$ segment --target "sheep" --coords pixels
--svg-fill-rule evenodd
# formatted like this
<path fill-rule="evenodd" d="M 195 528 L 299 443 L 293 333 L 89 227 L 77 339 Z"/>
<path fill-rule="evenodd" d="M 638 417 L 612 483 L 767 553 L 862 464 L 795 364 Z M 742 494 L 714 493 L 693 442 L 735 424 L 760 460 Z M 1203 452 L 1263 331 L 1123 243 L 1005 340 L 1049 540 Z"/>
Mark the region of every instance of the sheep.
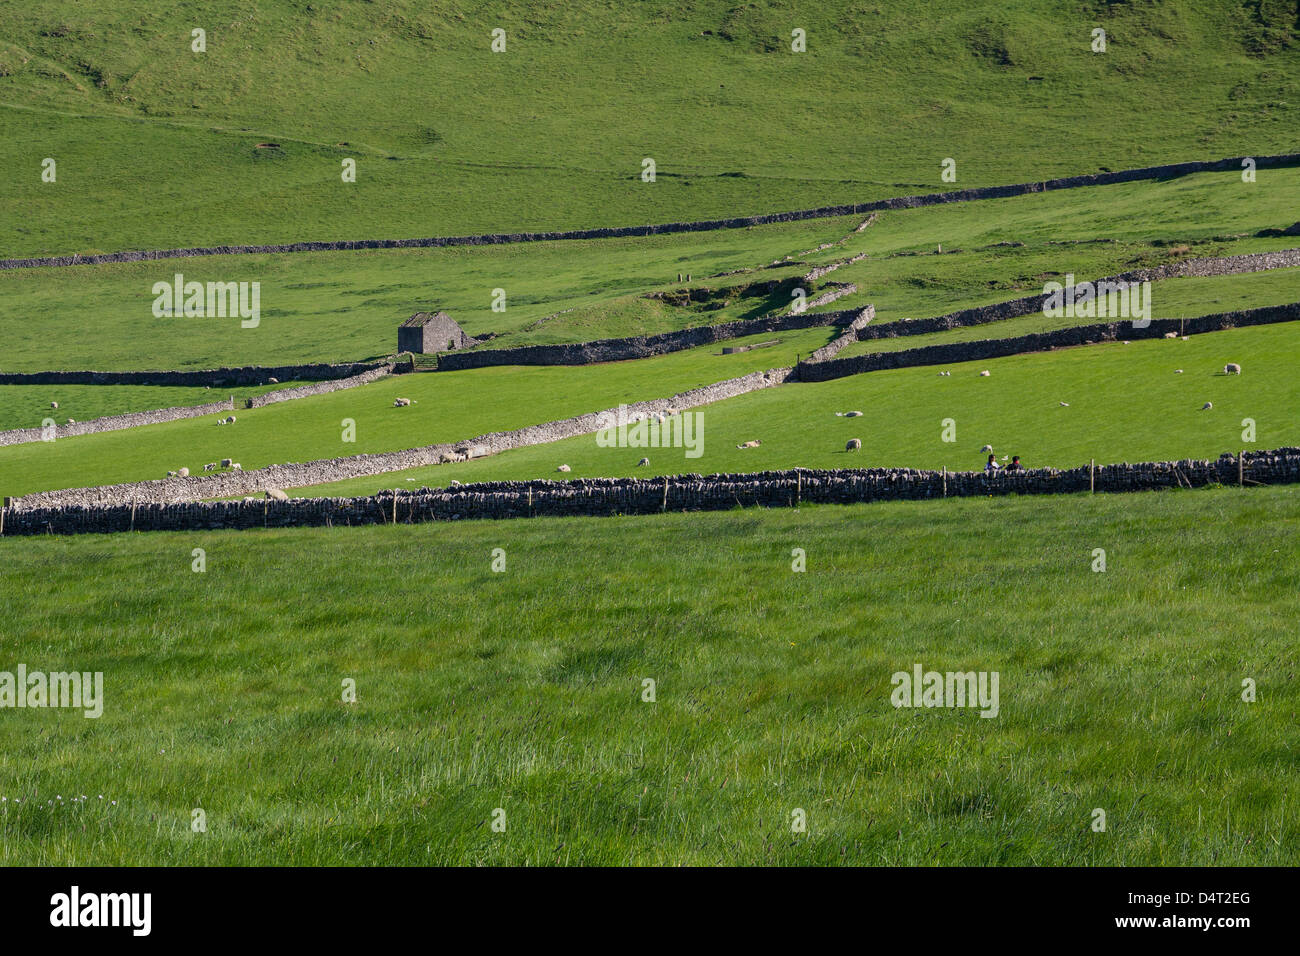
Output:
<path fill-rule="evenodd" d="M 1241 366 L 1236 363 L 1229 363 L 1224 366 L 1223 372 L 1225 375 L 1236 374 L 1241 374 Z"/>
<path fill-rule="evenodd" d="M 454 479 L 449 482 L 449 487 L 461 487 L 462 483 Z"/>
<path fill-rule="evenodd" d="M 557 472 L 567 473 L 571 471 L 570 465 L 566 464 L 562 464 L 557 467 Z"/>
<path fill-rule="evenodd" d="M 233 459 L 225 458 L 220 461 L 220 466 L 224 468 L 229 468 L 233 463 Z"/>
<path fill-rule="evenodd" d="M 1176 369 L 1174 374 L 1183 374 L 1183 370 L 1181 369 Z"/>
<path fill-rule="evenodd" d="M 651 463 L 647 457 L 642 457 L 638 463 L 638 467 L 648 466 Z"/>
<path fill-rule="evenodd" d="M 290 499 L 287 494 L 281 490 L 276 488 L 268 488 L 265 492 L 266 498 L 272 500 L 286 501 Z"/>
<path fill-rule="evenodd" d="M 207 472 L 217 470 L 219 466 L 217 463 L 209 463 L 204 465 L 203 471 Z"/>
<path fill-rule="evenodd" d="M 236 423 L 236 418 L 233 414 L 226 419 L 226 422 L 231 424 Z"/>
<path fill-rule="evenodd" d="M 1062 407 L 1069 407 L 1069 403 L 1063 401 L 1058 404 Z"/>
<path fill-rule="evenodd" d="M 411 403 L 410 399 L 406 398 L 398 398 L 394 400 L 394 407 L 402 407 L 409 406 Z"/>
<path fill-rule="evenodd" d="M 860 411 L 850 411 L 844 413 L 844 417 L 854 418 L 857 417 L 862 417 L 863 413 Z"/>
<path fill-rule="evenodd" d="M 991 444 L 986 444 L 980 449 L 981 453 L 986 453 L 994 451 Z"/>
<path fill-rule="evenodd" d="M 218 419 L 216 423 L 219 426 L 223 426 L 228 423 L 223 419 Z"/>
<path fill-rule="evenodd" d="M 750 440 L 736 446 L 739 449 L 751 448 L 761 446 L 761 441 L 757 440 Z"/>
<path fill-rule="evenodd" d="M 860 439 L 851 439 L 846 443 L 845 450 L 846 452 L 857 451 L 861 449 L 862 445 Z"/>
<path fill-rule="evenodd" d="M 167 477 L 169 478 L 176 477 L 176 472 L 174 471 L 168 471 L 167 473 Z"/>
<path fill-rule="evenodd" d="M 230 466 L 231 470 L 238 471 L 242 470 L 241 464 L 237 462 L 233 462 Z"/>
<path fill-rule="evenodd" d="M 1164 335 L 1164 339 L 1178 339 L 1178 334 L 1174 332 L 1169 332 Z"/>
<path fill-rule="evenodd" d="M 70 418 L 68 419 L 67 420 L 67 424 L 70 425 L 76 424 L 76 420 L 71 418 Z"/>
<path fill-rule="evenodd" d="M 186 467 L 181 467 L 177 472 L 177 476 L 184 478 L 189 477 L 190 473 L 189 469 Z"/>
<path fill-rule="evenodd" d="M 987 370 L 982 370 L 979 374 L 980 377 L 990 377 L 990 372 Z"/>
<path fill-rule="evenodd" d="M 1208 401 L 1202 406 L 1202 410 L 1207 410 L 1213 408 L 1212 402 Z"/>
<path fill-rule="evenodd" d="M 275 377 L 268 377 L 268 384 L 279 384 L 279 379 Z"/>
<path fill-rule="evenodd" d="M 51 401 L 50 405 L 52 410 L 57 410 L 59 407 L 57 401 Z"/>

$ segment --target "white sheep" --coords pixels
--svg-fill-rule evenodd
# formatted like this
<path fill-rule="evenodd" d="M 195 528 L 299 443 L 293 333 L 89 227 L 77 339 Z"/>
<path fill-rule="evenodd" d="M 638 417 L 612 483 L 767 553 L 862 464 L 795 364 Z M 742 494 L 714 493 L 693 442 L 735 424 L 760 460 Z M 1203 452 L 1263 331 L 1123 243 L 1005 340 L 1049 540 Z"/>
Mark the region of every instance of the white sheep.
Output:
<path fill-rule="evenodd" d="M 231 470 L 238 471 L 242 470 L 241 464 L 237 462 L 233 462 L 230 466 Z"/>
<path fill-rule="evenodd" d="M 279 489 L 275 488 L 267 488 L 265 494 L 267 499 L 283 501 L 290 500 L 286 493 Z"/>
<path fill-rule="evenodd" d="M 217 463 L 209 463 L 204 465 L 203 470 L 207 472 L 215 470 L 219 467 Z"/>
<path fill-rule="evenodd" d="M 1224 366 L 1223 372 L 1225 375 L 1236 374 L 1241 374 L 1241 366 L 1236 363 L 1229 363 Z"/>
<path fill-rule="evenodd" d="M 1164 339 L 1178 339 L 1178 333 L 1173 332 L 1169 332 L 1164 335 Z"/>
<path fill-rule="evenodd" d="M 1209 400 L 1202 406 L 1202 410 L 1213 409 L 1213 404 Z"/>
<path fill-rule="evenodd" d="M 189 469 L 186 467 L 182 467 L 177 471 L 177 475 L 182 478 L 189 477 L 190 473 Z"/>
<path fill-rule="evenodd" d="M 562 464 L 557 467 L 557 472 L 567 473 L 571 471 L 570 465 L 566 464 Z"/>
<path fill-rule="evenodd" d="M 986 453 L 994 451 L 991 444 L 986 444 L 980 449 L 981 453 Z"/>
<path fill-rule="evenodd" d="M 403 407 L 411 405 L 411 400 L 407 398 L 396 398 L 394 401 L 394 407 Z"/>
<path fill-rule="evenodd" d="M 57 401 L 51 401 L 50 405 L 52 410 L 57 410 L 59 407 Z"/>
<path fill-rule="evenodd" d="M 851 439 L 846 443 L 845 450 L 847 452 L 860 450 L 862 446 L 860 439 Z"/>
<path fill-rule="evenodd" d="M 751 448 L 760 446 L 762 441 L 756 440 L 750 440 L 736 446 L 739 449 Z"/>
<path fill-rule="evenodd" d="M 987 370 L 982 370 L 979 374 L 980 377 L 990 377 L 991 373 Z"/>
<path fill-rule="evenodd" d="M 236 423 L 236 417 L 232 415 L 226 419 L 226 422 L 231 424 Z"/>
<path fill-rule="evenodd" d="M 648 457 L 642 457 L 638 463 L 638 467 L 642 467 L 647 466 L 650 464 Z"/>

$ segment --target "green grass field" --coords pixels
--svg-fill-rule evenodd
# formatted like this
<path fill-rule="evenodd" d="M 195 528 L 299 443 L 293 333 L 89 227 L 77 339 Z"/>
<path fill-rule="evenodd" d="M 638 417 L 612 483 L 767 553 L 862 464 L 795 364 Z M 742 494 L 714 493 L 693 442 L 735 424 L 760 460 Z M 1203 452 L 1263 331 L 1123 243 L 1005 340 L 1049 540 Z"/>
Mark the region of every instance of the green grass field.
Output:
<path fill-rule="evenodd" d="M 1247 7 L 1205 0 L 1169 5 L 1016 0 L 993 11 L 974 0 L 956 0 L 939 10 L 916 0 L 866 7 L 814 2 L 601 5 L 591 0 L 522 11 L 509 5 L 331 2 L 312 8 L 215 0 L 195 9 L 141 11 L 119 0 L 88 9 L 41 0 L 10 12 L 0 44 L 0 141 L 9 178 L 0 209 L 13 226 L 5 255 L 229 243 L 423 235 L 673 221 L 782 210 L 938 189 L 943 158 L 958 160 L 958 185 L 988 185 L 1156 163 L 1293 149 L 1300 102 L 1293 96 L 1300 66 L 1294 10 L 1272 0 Z M 1107 52 L 1091 52 L 1092 29 L 1108 30 Z M 191 52 L 191 29 L 206 29 L 207 52 Z M 41 182 L 42 159 L 57 160 L 57 182 Z M 356 183 L 342 182 L 341 162 L 357 159 Z M 655 183 L 639 179 L 646 156 L 658 163 Z M 807 52 L 790 50 L 795 28 L 807 31 Z M 495 28 L 506 30 L 506 52 L 489 49 Z"/>
<path fill-rule="evenodd" d="M 6 591 L 5 668 L 102 670 L 106 703 L 99 720 L 66 710 L 12 711 L 0 725 L 0 862 L 7 864 L 1023 864 L 1294 864 L 1299 836 L 1296 743 L 1297 491 L 1283 488 L 886 504 L 608 519 L 539 520 L 352 529 L 0 539 Z M 927 668 L 999 672 L 999 714 L 891 707 L 892 673 Z M 807 550 L 807 572 L 792 572 L 792 548 Z M 206 811 L 207 833 L 190 831 L 192 809 Z M 506 550 L 506 572 L 491 573 L 492 548 Z M 191 571 L 193 548 L 206 549 L 206 572 Z M 1107 832 L 1090 830 L 1095 807 L 1107 812 Z M 807 833 L 790 832 L 795 809 L 806 811 Z M 1243 679 L 1257 682 L 1257 702 L 1242 702 Z M 1094 548 L 1106 549 L 1107 571 L 1093 573 Z M 355 680 L 356 704 L 341 702 L 346 678 Z M 655 680 L 655 703 L 642 702 L 643 680 Z M 506 831 L 491 830 L 495 809 L 505 810 Z"/>
<path fill-rule="evenodd" d="M 0 671 L 102 671 L 105 712 L 11 709 L 0 722 L 0 865 L 646 864 L 1295 865 L 1299 840 L 1295 623 L 1300 614 L 1300 490 L 1296 486 L 804 507 L 788 510 L 311 529 L 0 538 Z M 505 3 L 209 0 L 169 9 L 37 0 L 5 9 L 0 36 L 0 258 L 191 246 L 553 230 L 722 218 L 1192 160 L 1300 151 L 1300 23 L 1293 0 L 894 2 Z M 417 311 L 445 309 L 488 349 L 642 335 L 787 311 L 790 294 L 757 287 L 856 256 L 807 291 L 857 285 L 825 310 L 875 308 L 878 326 L 1041 293 L 1047 280 L 1087 279 L 1183 260 L 1300 248 L 1300 168 L 1207 174 L 716 232 L 453 248 L 208 257 L 0 271 L 0 371 L 184 369 L 370 360 L 393 353 L 398 323 Z M 286 491 L 344 496 L 497 479 L 617 476 L 883 466 L 978 470 L 986 443 L 1032 467 L 1193 458 L 1300 444 L 1300 322 L 790 383 L 696 409 L 702 456 L 670 448 L 602 448 L 591 435 L 468 461 Z M 625 363 L 421 373 L 253 410 L 237 408 L 255 389 L 0 385 L 0 429 L 237 397 L 236 425 L 205 418 L 0 449 L 0 496 L 150 479 L 230 457 L 251 468 L 454 442 L 684 391 L 805 358 L 841 330 L 825 327 L 734 340 L 765 347 L 724 357 L 718 344 Z M 1154 283 L 1154 318 L 1300 302 L 1300 269 Z M 261 321 L 154 318 L 152 286 L 180 271 L 188 281 L 260 282 Z M 999 674 L 999 712 L 892 707 L 892 675 L 915 668 Z M 1092 320 L 1030 316 L 977 327 L 852 343 L 842 355 L 1024 334 Z M 685 286 L 713 293 L 685 306 L 646 296 Z"/>

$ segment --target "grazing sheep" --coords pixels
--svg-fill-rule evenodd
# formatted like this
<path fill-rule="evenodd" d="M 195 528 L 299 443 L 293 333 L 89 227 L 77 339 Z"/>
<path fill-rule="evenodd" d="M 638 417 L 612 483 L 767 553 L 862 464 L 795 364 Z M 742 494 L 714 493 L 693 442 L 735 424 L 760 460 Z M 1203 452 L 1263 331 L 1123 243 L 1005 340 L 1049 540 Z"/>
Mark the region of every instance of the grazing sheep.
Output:
<path fill-rule="evenodd" d="M 225 458 L 220 461 L 220 466 L 224 468 L 229 468 L 233 463 L 233 459 Z"/>
<path fill-rule="evenodd" d="M 984 370 L 979 373 L 979 377 L 990 377 L 990 373 L 988 370 Z"/>
<path fill-rule="evenodd" d="M 449 483 L 449 487 L 461 487 L 462 483 L 454 479 Z"/>
<path fill-rule="evenodd" d="M 993 451 L 991 444 L 986 444 L 980 449 L 981 453 L 987 453 Z"/>
<path fill-rule="evenodd" d="M 761 445 L 761 441 L 757 440 L 751 440 L 735 446 L 740 449 L 757 447 Z"/>
<path fill-rule="evenodd" d="M 224 419 L 220 419 L 215 423 L 219 426 L 223 426 L 227 423 Z"/>
<path fill-rule="evenodd" d="M 68 425 L 76 424 L 76 420 L 70 418 L 66 420 Z"/>
<path fill-rule="evenodd" d="M 219 467 L 217 463 L 209 463 L 204 465 L 203 470 L 206 472 L 215 470 Z"/>
<path fill-rule="evenodd" d="M 1061 407 L 1069 407 L 1068 403 L 1062 401 L 1062 402 L 1059 403 Z"/>
<path fill-rule="evenodd" d="M 51 405 L 51 409 L 56 410 L 59 408 L 57 401 L 53 401 L 49 404 Z"/>
<path fill-rule="evenodd" d="M 1181 369 L 1176 369 L 1174 374 L 1183 374 L 1183 370 Z"/>
<path fill-rule="evenodd" d="M 265 494 L 267 499 L 283 501 L 290 500 L 286 493 L 279 489 L 275 488 L 267 488 Z"/>
<path fill-rule="evenodd" d="M 406 398 L 397 398 L 394 402 L 394 407 L 402 407 L 409 406 L 411 403 L 410 399 Z"/>
<path fill-rule="evenodd" d="M 1207 401 L 1202 407 L 1202 410 L 1212 409 L 1213 407 L 1212 402 Z"/>
<path fill-rule="evenodd" d="M 851 439 L 846 443 L 845 450 L 847 452 L 860 450 L 862 446 L 860 440 L 855 438 L 856 439 Z"/>
<path fill-rule="evenodd" d="M 242 470 L 241 464 L 237 462 L 233 462 L 231 465 L 231 470 L 237 471 Z"/>
<path fill-rule="evenodd" d="M 168 471 L 167 473 L 167 477 L 169 478 L 176 477 L 176 472 L 174 471 Z"/>
<path fill-rule="evenodd" d="M 562 464 L 557 467 L 557 472 L 569 473 L 571 470 L 570 466 L 566 464 Z"/>
<path fill-rule="evenodd" d="M 1169 332 L 1164 335 L 1164 339 L 1178 339 L 1178 334 L 1174 332 Z"/>
<path fill-rule="evenodd" d="M 226 422 L 231 424 L 236 423 L 236 417 L 232 415 L 226 419 Z"/>
<path fill-rule="evenodd" d="M 1229 363 L 1225 365 L 1223 372 L 1225 375 L 1236 374 L 1241 374 L 1241 366 L 1236 363 Z"/>
<path fill-rule="evenodd" d="M 268 377 L 268 384 L 279 384 L 279 379 L 275 377 Z"/>
<path fill-rule="evenodd" d="M 186 467 L 182 467 L 177 471 L 177 475 L 182 478 L 189 477 L 190 473 L 189 469 Z"/>
<path fill-rule="evenodd" d="M 844 414 L 844 417 L 854 418 L 857 417 L 862 417 L 863 413 L 860 411 L 849 411 Z"/>
<path fill-rule="evenodd" d="M 648 466 L 651 463 L 647 457 L 642 457 L 638 463 L 638 467 Z"/>

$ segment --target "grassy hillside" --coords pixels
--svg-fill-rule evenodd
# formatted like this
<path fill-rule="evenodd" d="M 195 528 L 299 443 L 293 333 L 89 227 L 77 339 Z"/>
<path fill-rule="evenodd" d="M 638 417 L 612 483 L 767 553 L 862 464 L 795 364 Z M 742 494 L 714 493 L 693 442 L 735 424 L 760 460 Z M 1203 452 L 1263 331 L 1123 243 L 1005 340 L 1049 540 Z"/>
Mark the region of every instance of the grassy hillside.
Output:
<path fill-rule="evenodd" d="M 213 0 L 191 7 L 141 9 L 122 0 L 82 6 L 39 0 L 8 9 L 0 39 L 0 156 L 10 173 L 0 205 L 6 255 L 221 243 L 439 234 L 667 221 L 780 210 L 939 189 L 941 160 L 957 159 L 959 186 L 1003 183 L 1186 159 L 1294 150 L 1300 107 L 1295 6 L 1282 0 L 1107 3 L 1075 0 L 1012 0 L 994 10 L 976 0 L 933 3 L 729 2 L 606 4 L 589 0 L 523 8 L 503 3 Z M 1092 29 L 1107 30 L 1108 52 L 1092 53 Z M 657 182 L 639 179 L 645 156 L 657 161 Z M 56 159 L 57 183 L 41 182 L 41 162 Z M 341 181 L 342 159 L 357 160 L 356 183 Z M 194 28 L 206 29 L 206 53 L 190 52 Z M 491 52 L 491 30 L 506 30 L 506 51 Z M 806 30 L 807 52 L 790 50 L 795 28 Z"/>
<path fill-rule="evenodd" d="M 6 658 L 34 669 L 103 671 L 105 710 L 97 721 L 66 710 L 14 711 L 0 725 L 0 863 L 13 864 L 809 864 L 1295 864 L 1300 779 L 1294 741 L 1297 593 L 1297 492 L 1283 488 L 1042 499 L 969 500 L 618 519 L 567 519 L 351 529 L 0 539 L 7 591 Z M 919 664 L 925 669 L 999 672 L 999 716 L 986 720 L 970 709 L 894 709 L 890 676 Z M 207 833 L 190 831 L 192 809 L 206 811 Z M 491 573 L 492 548 L 506 550 L 506 572 Z M 807 572 L 791 572 L 794 547 L 806 549 Z M 191 572 L 192 549 L 206 549 L 206 572 Z M 1107 551 L 1106 573 L 1091 571 L 1095 547 Z M 790 832 L 795 809 L 806 811 L 807 833 Z M 1090 830 L 1095 807 L 1107 812 L 1105 833 Z M 1242 702 L 1243 679 L 1256 681 L 1257 702 Z M 346 678 L 355 680 L 356 704 L 340 702 Z M 643 680 L 655 680 L 655 702 L 642 702 Z M 495 809 L 505 810 L 505 832 L 490 828 Z"/>
<path fill-rule="evenodd" d="M 1296 247 L 1300 237 L 1255 234 L 1292 223 L 1300 214 L 1300 170 L 1265 171 L 1254 185 L 1228 173 L 884 213 L 860 233 L 854 217 L 705 234 L 496 247 L 223 257 L 0 273 L 0 367 L 7 371 L 53 368 L 171 368 L 350 360 L 385 355 L 395 348 L 395 325 L 418 309 L 444 308 L 472 334 L 505 333 L 492 346 L 585 340 L 659 331 L 744 317 L 790 304 L 742 297 L 714 313 L 674 308 L 643 298 L 647 291 L 675 287 L 678 273 L 693 275 L 692 285 L 718 288 L 800 274 L 810 266 L 866 253 L 868 258 L 830 273 L 828 280 L 856 283 L 859 291 L 830 308 L 876 305 L 878 322 L 933 315 L 1041 291 L 1046 278 L 1094 277 L 1193 256 L 1218 256 Z M 261 324 L 248 330 L 232 319 L 156 319 L 151 312 L 153 283 L 170 280 L 178 270 L 193 281 L 261 281 Z M 1271 304 L 1287 280 L 1249 279 L 1240 288 L 1269 288 L 1256 304 Z M 1199 300 L 1167 299 L 1164 284 L 1155 298 L 1156 306 L 1205 311 Z M 491 311 L 493 289 L 506 290 L 506 312 Z M 762 268 L 786 257 L 805 266 Z"/>
<path fill-rule="evenodd" d="M 1020 454 L 1027 467 L 1074 467 L 1093 458 L 1101 462 L 1210 458 L 1251 445 L 1242 441 L 1243 418 L 1256 420 L 1256 448 L 1300 444 L 1300 386 L 1294 373 L 1294 357 L 1300 349 L 1300 326 L 1292 323 L 1194 336 L 1188 342 L 1156 340 L 1109 344 L 946 366 L 952 377 L 939 377 L 934 366 L 881 371 L 820 383 L 792 383 L 702 408 L 703 457 L 686 459 L 683 449 L 603 448 L 589 435 L 522 449 L 475 461 L 403 471 L 303 489 L 302 494 L 371 494 L 380 489 L 499 479 L 560 478 L 554 471 L 561 462 L 571 466 L 569 477 L 757 471 L 770 469 L 887 466 L 977 470 L 984 465 L 983 444 L 992 444 L 998 455 Z M 1226 361 L 1240 361 L 1246 372 L 1240 377 L 1219 374 Z M 956 421 L 956 442 L 943 442 L 943 421 Z M 844 452 L 849 438 L 862 440 L 861 452 Z M 837 418 L 835 412 L 863 410 L 863 418 Z M 738 449 L 737 444 L 759 439 L 761 447 Z M 34 470 L 37 462 L 25 456 L 15 461 Z M 69 454 L 63 467 L 80 474 Z M 643 454 L 651 460 L 648 467 L 636 467 Z"/>

